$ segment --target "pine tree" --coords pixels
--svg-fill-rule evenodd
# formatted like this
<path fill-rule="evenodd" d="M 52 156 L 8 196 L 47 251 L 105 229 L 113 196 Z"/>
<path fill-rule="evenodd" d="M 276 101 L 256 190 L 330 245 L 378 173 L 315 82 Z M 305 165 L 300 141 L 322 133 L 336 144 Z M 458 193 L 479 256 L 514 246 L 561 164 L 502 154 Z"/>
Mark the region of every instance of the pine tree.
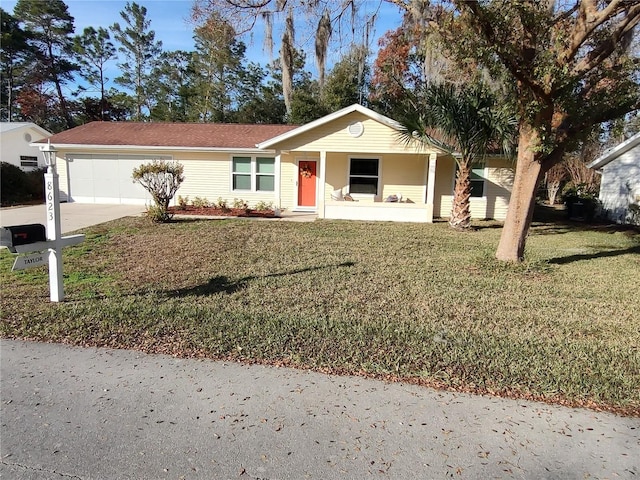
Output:
<path fill-rule="evenodd" d="M 115 79 L 116 83 L 132 91 L 135 102 L 135 120 L 140 121 L 146 117 L 151 106 L 147 87 L 150 79 L 150 73 L 156 61 L 162 50 L 162 41 L 155 41 L 155 32 L 149 29 L 151 21 L 146 18 L 147 9 L 134 2 L 128 3 L 120 14 L 125 23 L 123 27 L 118 23 L 114 23 L 111 29 L 115 38 L 120 44 L 119 51 L 124 54 L 126 61 L 117 65 L 121 70 L 121 75 Z"/>
<path fill-rule="evenodd" d="M 14 12 L 15 17 L 25 25 L 25 30 L 29 35 L 28 42 L 33 46 L 37 53 L 35 59 L 37 66 L 35 70 L 45 83 L 52 83 L 55 87 L 61 115 L 64 119 L 67 128 L 72 128 L 75 124 L 68 107 L 62 88 L 65 83 L 72 81 L 78 66 L 74 63 L 72 50 L 73 46 L 74 20 L 68 11 L 67 5 L 61 0 L 49 0 L 45 2 L 38 0 L 19 0 L 15 7 Z"/>

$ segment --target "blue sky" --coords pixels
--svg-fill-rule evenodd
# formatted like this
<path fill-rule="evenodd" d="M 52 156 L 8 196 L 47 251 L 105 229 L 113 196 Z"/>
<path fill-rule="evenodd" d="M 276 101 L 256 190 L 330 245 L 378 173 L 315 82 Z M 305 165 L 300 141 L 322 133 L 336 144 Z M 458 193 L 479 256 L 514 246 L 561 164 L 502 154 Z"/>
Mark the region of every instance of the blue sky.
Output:
<path fill-rule="evenodd" d="M 135 3 L 147 7 L 147 18 L 151 20 L 150 28 L 155 31 L 157 40 L 161 40 L 165 51 L 193 49 L 193 25 L 189 20 L 193 0 L 140 0 Z M 122 22 L 119 12 L 123 10 L 127 2 L 122 0 L 65 0 L 70 14 L 74 17 L 75 33 L 79 34 L 88 26 L 107 28 L 116 22 Z M 380 8 L 376 29 L 371 37 L 370 46 L 373 50 L 377 51 L 377 40 L 388 30 L 399 26 L 401 17 L 398 8 L 386 2 L 378 0 L 365 0 L 365 6 L 370 9 Z M 247 59 L 264 65 L 271 60 L 268 53 L 263 50 L 263 25 L 257 24 L 251 36 L 246 35 L 243 39 L 247 45 Z M 315 67 L 311 48 L 310 35 L 305 35 L 301 27 L 297 29 L 297 42 L 303 42 L 299 46 L 307 51 L 307 68 L 315 74 Z M 1 7 L 11 13 L 18 0 L 1 0 Z M 340 50 L 334 49 L 327 62 L 329 66 L 339 58 Z M 274 39 L 277 46 L 279 35 L 274 32 Z M 116 71 L 109 76 L 117 76 Z M 114 61 L 113 69 L 116 69 Z"/>

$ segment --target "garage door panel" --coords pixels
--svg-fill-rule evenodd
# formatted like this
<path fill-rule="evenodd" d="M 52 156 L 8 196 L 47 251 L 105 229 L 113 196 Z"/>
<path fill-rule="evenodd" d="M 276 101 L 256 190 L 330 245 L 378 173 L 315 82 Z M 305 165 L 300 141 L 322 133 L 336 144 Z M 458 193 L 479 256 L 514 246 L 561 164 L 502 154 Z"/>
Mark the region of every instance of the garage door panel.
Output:
<path fill-rule="evenodd" d="M 137 204 L 142 205 L 151 201 L 150 194 L 139 184 L 133 182 L 132 177 L 133 170 L 141 165 L 154 159 L 171 161 L 173 157 L 165 155 L 114 155 L 101 153 L 99 154 L 73 154 L 67 155 L 69 166 L 69 187 L 71 199 L 75 201 L 97 203 L 112 203 Z"/>
<path fill-rule="evenodd" d="M 132 178 L 133 170 L 145 162 L 141 159 L 133 159 L 119 158 L 119 173 L 118 182 L 120 193 L 123 198 L 140 199 L 145 200 L 150 198 L 150 197 L 144 188 L 138 183 L 134 183 Z"/>
<path fill-rule="evenodd" d="M 94 194 L 96 197 L 119 198 L 121 193 L 118 190 L 118 173 L 117 168 L 118 162 L 117 158 L 93 158 L 93 166 Z"/>
<path fill-rule="evenodd" d="M 69 176 L 71 180 L 70 185 L 70 194 L 72 198 L 79 197 L 94 197 L 93 166 L 93 162 L 89 155 L 77 155 L 68 159 L 69 171 Z"/>

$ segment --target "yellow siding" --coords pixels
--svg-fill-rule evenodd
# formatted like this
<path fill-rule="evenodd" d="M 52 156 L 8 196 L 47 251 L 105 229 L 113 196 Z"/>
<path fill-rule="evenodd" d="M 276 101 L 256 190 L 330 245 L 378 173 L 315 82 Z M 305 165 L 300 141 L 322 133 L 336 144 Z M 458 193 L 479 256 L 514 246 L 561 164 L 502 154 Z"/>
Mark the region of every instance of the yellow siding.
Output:
<path fill-rule="evenodd" d="M 470 203 L 472 218 L 481 219 L 489 218 L 500 220 L 505 220 L 515 170 L 511 162 L 502 158 L 487 158 L 485 172 L 486 176 L 484 198 L 471 198 Z M 443 157 L 438 159 L 436 174 L 436 195 L 434 211 L 434 216 L 446 218 L 450 216 L 452 206 L 455 169 L 455 163 L 452 157 Z"/>
<path fill-rule="evenodd" d="M 290 210 L 295 207 L 296 197 L 297 167 L 296 160 L 292 154 L 281 154 L 281 176 L 280 191 L 281 195 L 280 206 L 281 208 Z"/>
<path fill-rule="evenodd" d="M 385 155 L 382 160 L 382 168 L 381 181 L 383 186 L 381 199 L 384 199 L 391 195 L 402 194 L 402 202 L 415 203 L 424 203 L 426 192 L 426 171 L 428 164 L 428 157 L 415 155 Z"/>
<path fill-rule="evenodd" d="M 198 159 L 176 158 L 184 167 L 184 172 L 185 179 L 178 191 L 178 196 L 187 197 L 192 201 L 196 197 L 205 198 L 212 202 L 216 202 L 220 196 L 228 201 L 233 201 L 233 196 L 230 195 L 230 182 L 231 168 L 229 158 L 226 154 L 221 157 L 212 157 L 208 159 Z"/>
<path fill-rule="evenodd" d="M 445 157 L 438 157 L 436 165 L 436 176 L 434 202 L 434 217 L 439 217 L 448 218 L 450 214 L 452 203 L 453 181 L 455 173 L 455 161 L 450 155 Z"/>
<path fill-rule="evenodd" d="M 415 148 L 407 148 L 398 137 L 397 131 L 358 112 L 354 112 L 338 119 L 296 136 L 277 145 L 278 149 L 289 151 L 313 151 L 371 153 L 379 154 L 404 152 L 411 153 L 415 152 Z M 355 138 L 346 130 L 350 124 L 361 121 L 365 130 L 360 137 Z"/>
<path fill-rule="evenodd" d="M 335 190 L 341 189 L 344 193 L 348 193 L 348 171 L 349 165 L 348 154 L 344 153 L 328 153 L 327 156 L 326 167 L 325 190 L 325 201 L 331 201 L 331 193 Z"/>
<path fill-rule="evenodd" d="M 68 178 L 66 165 L 65 158 L 65 152 L 59 151 L 57 155 L 57 172 L 59 176 L 60 201 L 68 201 L 67 195 L 68 189 Z"/>

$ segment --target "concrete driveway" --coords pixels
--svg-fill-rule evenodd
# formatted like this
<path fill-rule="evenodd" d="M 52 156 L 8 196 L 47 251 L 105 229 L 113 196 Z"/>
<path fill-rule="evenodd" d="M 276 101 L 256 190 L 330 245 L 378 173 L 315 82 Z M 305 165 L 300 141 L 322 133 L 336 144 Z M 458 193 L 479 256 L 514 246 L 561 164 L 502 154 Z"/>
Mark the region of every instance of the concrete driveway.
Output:
<path fill-rule="evenodd" d="M 66 233 L 127 216 L 136 216 L 142 214 L 145 210 L 145 206 L 67 203 L 61 203 L 61 219 L 62 233 Z M 0 208 L 0 226 L 6 226 L 37 223 L 46 224 L 46 215 L 45 204 L 40 205 Z"/>

